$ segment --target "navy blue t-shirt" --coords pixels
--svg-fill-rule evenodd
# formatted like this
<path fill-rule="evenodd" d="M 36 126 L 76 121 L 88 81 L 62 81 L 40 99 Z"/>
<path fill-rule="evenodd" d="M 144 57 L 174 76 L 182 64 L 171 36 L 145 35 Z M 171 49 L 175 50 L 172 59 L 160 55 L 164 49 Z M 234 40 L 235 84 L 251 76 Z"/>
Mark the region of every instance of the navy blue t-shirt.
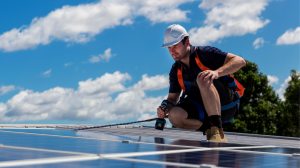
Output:
<path fill-rule="evenodd" d="M 227 53 L 222 51 L 217 48 L 208 46 L 198 46 L 200 47 L 196 47 L 198 56 L 203 65 L 211 69 L 211 70 L 215 70 L 219 68 L 224 65 L 224 62 L 227 55 Z M 191 51 L 189 65 L 190 65 L 190 69 L 182 63 L 181 64 L 183 67 L 183 80 L 188 81 L 194 82 L 196 78 L 200 71 L 200 69 L 197 64 L 195 59 L 196 49 L 195 51 L 195 46 L 191 46 Z M 181 91 L 181 89 L 180 85 L 178 81 L 177 72 L 178 66 L 178 62 L 175 62 L 172 66 L 171 70 L 169 74 L 169 80 L 170 84 L 169 93 L 177 93 Z M 200 93 L 198 87 L 196 91 L 194 86 L 190 91 L 190 93 L 192 92 L 196 93 Z M 195 95 L 196 96 L 199 94 Z"/>

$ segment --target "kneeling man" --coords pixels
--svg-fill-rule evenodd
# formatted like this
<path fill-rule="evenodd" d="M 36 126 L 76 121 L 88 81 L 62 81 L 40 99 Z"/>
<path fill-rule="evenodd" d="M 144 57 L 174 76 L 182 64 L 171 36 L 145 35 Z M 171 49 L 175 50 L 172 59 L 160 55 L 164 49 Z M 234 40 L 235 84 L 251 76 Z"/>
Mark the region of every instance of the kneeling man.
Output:
<path fill-rule="evenodd" d="M 244 90 L 243 86 L 235 79 L 230 74 L 234 73 L 247 64 L 244 59 L 233 54 L 224 52 L 216 48 L 208 46 L 192 46 L 189 41 L 189 36 L 186 30 L 181 25 L 175 24 L 168 27 L 165 33 L 163 47 L 168 47 L 169 53 L 175 61 L 172 67 L 169 75 L 170 85 L 167 101 L 170 103 L 164 112 L 159 106 L 157 109 L 157 116 L 160 118 L 165 118 L 167 113 L 170 122 L 176 127 L 184 129 L 199 130 L 206 134 L 207 140 L 216 141 L 227 142 L 227 141 L 223 132 L 222 123 L 229 122 L 238 115 L 238 111 L 240 98 L 243 94 Z M 180 98 L 181 89 L 184 92 Z"/>

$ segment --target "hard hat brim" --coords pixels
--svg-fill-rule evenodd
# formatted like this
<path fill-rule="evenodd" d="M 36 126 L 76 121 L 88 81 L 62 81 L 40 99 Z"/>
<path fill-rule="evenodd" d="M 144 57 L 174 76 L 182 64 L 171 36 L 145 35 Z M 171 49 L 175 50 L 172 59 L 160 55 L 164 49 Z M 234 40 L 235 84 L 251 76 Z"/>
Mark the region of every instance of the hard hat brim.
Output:
<path fill-rule="evenodd" d="M 178 44 L 182 39 L 179 41 L 178 41 L 167 43 L 162 45 L 162 49 L 163 48 L 174 45 Z"/>
<path fill-rule="evenodd" d="M 186 36 L 190 36 L 188 34 L 184 34 L 182 35 L 175 41 L 168 43 L 162 45 L 162 48 L 170 46 L 175 45 L 182 41 Z"/>

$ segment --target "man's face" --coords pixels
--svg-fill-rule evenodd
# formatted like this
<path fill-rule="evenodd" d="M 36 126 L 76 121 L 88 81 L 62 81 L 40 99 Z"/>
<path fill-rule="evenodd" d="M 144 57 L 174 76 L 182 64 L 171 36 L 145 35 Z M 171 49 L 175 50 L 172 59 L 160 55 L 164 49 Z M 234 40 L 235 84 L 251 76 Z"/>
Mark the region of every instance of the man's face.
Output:
<path fill-rule="evenodd" d="M 187 44 L 186 46 L 187 42 L 185 45 L 181 42 L 180 42 L 175 45 L 169 46 L 168 49 L 170 54 L 175 61 L 178 61 L 184 58 L 186 54 L 187 50 Z"/>

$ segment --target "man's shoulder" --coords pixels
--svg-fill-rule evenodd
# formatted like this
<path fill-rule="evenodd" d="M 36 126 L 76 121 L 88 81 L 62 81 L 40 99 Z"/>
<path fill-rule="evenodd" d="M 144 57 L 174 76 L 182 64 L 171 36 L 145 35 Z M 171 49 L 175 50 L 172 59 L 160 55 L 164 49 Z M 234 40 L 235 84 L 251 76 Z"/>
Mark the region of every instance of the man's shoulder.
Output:
<path fill-rule="evenodd" d="M 173 70 L 173 68 L 177 68 L 178 64 L 178 61 L 177 61 L 173 63 L 172 68 Z"/>
<path fill-rule="evenodd" d="M 196 51 L 207 52 L 207 51 L 220 50 L 218 48 L 210 46 L 192 46 L 192 47 L 194 50 L 194 52 L 196 48 L 198 50 Z"/>

